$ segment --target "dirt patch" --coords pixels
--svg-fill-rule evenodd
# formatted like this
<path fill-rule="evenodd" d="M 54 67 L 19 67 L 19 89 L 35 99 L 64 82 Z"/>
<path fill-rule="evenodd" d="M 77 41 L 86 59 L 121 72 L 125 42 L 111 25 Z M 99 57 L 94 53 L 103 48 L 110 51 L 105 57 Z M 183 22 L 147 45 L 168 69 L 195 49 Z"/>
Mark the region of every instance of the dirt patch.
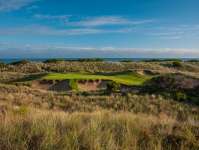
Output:
<path fill-rule="evenodd" d="M 32 81 L 31 87 L 37 89 L 48 90 L 50 88 L 51 84 L 52 83 L 46 82 L 35 80 L 36 81 Z"/>

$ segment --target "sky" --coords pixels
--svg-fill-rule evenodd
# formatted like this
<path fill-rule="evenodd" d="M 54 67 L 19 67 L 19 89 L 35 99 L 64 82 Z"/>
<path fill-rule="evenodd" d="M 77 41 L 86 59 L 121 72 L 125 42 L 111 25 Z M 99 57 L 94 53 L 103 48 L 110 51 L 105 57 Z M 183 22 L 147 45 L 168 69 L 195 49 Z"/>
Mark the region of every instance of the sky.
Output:
<path fill-rule="evenodd" d="M 73 58 L 90 57 L 117 58 L 121 57 L 130 58 L 181 58 L 194 58 L 199 57 L 199 0 L 0 0 L 0 58 Z"/>

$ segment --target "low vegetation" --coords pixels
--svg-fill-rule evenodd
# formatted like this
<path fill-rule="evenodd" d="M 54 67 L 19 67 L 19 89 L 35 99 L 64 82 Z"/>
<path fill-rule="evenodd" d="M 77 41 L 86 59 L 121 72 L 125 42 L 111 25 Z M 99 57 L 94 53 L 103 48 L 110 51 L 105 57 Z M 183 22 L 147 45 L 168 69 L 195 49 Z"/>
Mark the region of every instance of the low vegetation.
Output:
<path fill-rule="evenodd" d="M 101 58 L 81 58 L 83 59 L 78 59 L 74 61 L 87 62 L 101 62 L 105 61 Z"/>
<path fill-rule="evenodd" d="M 197 128 L 189 124 L 181 122 L 180 123 L 168 118 L 158 118 L 151 116 L 141 115 L 143 114 L 135 115 L 128 113 L 95 112 L 93 113 L 80 113 L 68 114 L 56 112 L 53 113 L 45 111 L 20 113 L 15 110 L 3 119 L 6 120 L 4 124 L 0 124 L 0 149 L 6 150 L 17 149 L 63 149 L 78 150 L 86 149 L 91 150 L 106 149 L 110 150 L 121 149 L 140 149 L 144 150 L 165 149 L 198 149 Z"/>
<path fill-rule="evenodd" d="M 65 60 L 63 59 L 59 58 L 61 59 L 48 59 L 43 62 L 46 63 L 54 63 L 63 62 Z"/>
<path fill-rule="evenodd" d="M 181 59 L 173 58 L 174 59 L 170 58 L 172 59 L 147 59 L 142 61 L 149 62 L 182 62 L 182 60 Z"/>
<path fill-rule="evenodd" d="M 69 79 L 69 85 L 72 90 L 77 91 L 78 91 L 78 85 L 76 80 L 75 79 L 71 79 L 70 81 Z"/>
<path fill-rule="evenodd" d="M 195 150 L 199 149 L 199 68 L 199 62 L 189 62 L 174 60 L 160 61 L 134 62 L 130 61 L 122 62 L 107 62 L 99 60 L 82 60 L 77 61 L 53 60 L 52 59 L 45 62 L 21 62 L 14 64 L 3 64 L 0 70 L 0 150 L 22 150 L 29 149 L 33 150 L 44 149 L 48 150 L 52 149 L 85 150 L 116 150 L 155 150 Z M 81 89 L 87 87 L 95 90 L 89 90 Z"/>
<path fill-rule="evenodd" d="M 156 77 L 146 83 L 145 82 L 145 86 L 144 90 L 149 92 L 150 93 L 156 93 L 171 97 L 179 101 L 181 101 L 193 104 L 199 105 L 199 100 L 198 102 L 199 96 L 199 79 L 197 78 L 192 77 L 180 74 L 166 74 L 168 75 L 164 75 L 157 77 Z"/>
<path fill-rule="evenodd" d="M 183 66 L 180 61 L 174 61 L 172 65 L 174 66 L 172 67 L 183 67 Z"/>
<path fill-rule="evenodd" d="M 11 65 L 24 65 L 30 63 L 30 61 L 26 60 L 22 60 L 20 61 L 12 62 Z"/>

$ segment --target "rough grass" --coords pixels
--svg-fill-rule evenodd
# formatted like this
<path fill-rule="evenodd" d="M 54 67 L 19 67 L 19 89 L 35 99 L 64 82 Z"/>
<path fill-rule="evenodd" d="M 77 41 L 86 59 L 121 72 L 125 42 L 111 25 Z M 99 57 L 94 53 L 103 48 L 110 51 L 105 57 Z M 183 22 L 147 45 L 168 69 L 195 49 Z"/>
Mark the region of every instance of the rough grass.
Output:
<path fill-rule="evenodd" d="M 131 150 L 178 150 L 176 149 L 183 150 L 187 149 L 194 150 L 198 149 L 199 143 L 198 144 L 197 134 L 198 128 L 197 128 L 190 124 L 181 123 L 169 118 L 159 118 L 147 115 L 141 115 L 143 114 L 136 115 L 129 113 L 96 112 L 90 113 L 78 113 L 68 114 L 60 112 L 36 111 L 26 111 L 26 113 L 19 113 L 19 111 L 14 110 L 2 118 L 4 121 L 0 126 L 0 149 L 5 150 L 17 150 L 15 149 L 23 150 L 27 149 L 36 150 L 49 150 L 53 149 L 62 150 L 66 149 L 69 150 L 124 150 L 122 149 Z"/>
<path fill-rule="evenodd" d="M 24 86 L 20 86 L 0 84 L 0 103 L 9 104 L 13 106 L 28 106 L 35 107 L 41 109 L 45 109 L 58 110 L 68 112 L 93 112 L 97 110 L 111 110 L 116 112 L 123 111 L 135 113 L 142 113 L 150 115 L 160 116 L 163 115 L 175 118 L 180 121 L 182 120 L 185 121 L 191 120 L 198 124 L 199 120 L 199 107 L 178 102 L 171 99 L 167 99 L 161 96 L 149 95 L 144 95 L 130 94 L 123 96 L 119 94 L 107 96 L 105 95 L 90 95 L 85 96 L 77 95 L 64 95 L 36 89 L 32 89 L 28 87 Z"/>
<path fill-rule="evenodd" d="M 59 73 L 51 73 L 43 77 L 43 79 L 50 80 L 72 80 L 70 79 L 77 80 L 96 80 L 98 79 L 103 80 L 107 80 L 114 81 L 114 82 L 126 85 L 141 85 L 151 77 L 139 75 L 135 73 L 129 72 L 125 72 L 123 73 L 117 73 L 109 75 L 110 74 L 93 74 L 75 73 L 67 73 L 63 74 Z"/>
<path fill-rule="evenodd" d="M 156 94 L 114 93 L 110 95 L 96 94 L 92 92 L 86 93 L 72 92 L 74 93 L 58 93 L 32 88 L 22 84 L 16 84 L 12 85 L 12 82 L 24 82 L 42 79 L 40 75 L 51 72 L 67 73 L 67 74 L 61 74 L 55 73 L 44 76 L 54 80 L 63 80 L 68 79 L 81 80 L 97 80 L 95 79 L 109 80 L 128 85 L 141 85 L 150 78 L 144 72 L 148 71 L 153 73 L 156 72 L 160 74 L 180 72 L 184 74 L 193 76 L 198 78 L 198 63 L 183 63 L 183 68 L 170 67 L 168 62 L 153 62 L 155 63 L 135 62 L 109 63 L 105 62 L 60 62 L 58 63 L 32 63 L 17 65 L 7 65 L 0 68 L 0 150 L 51 150 L 55 149 L 60 150 L 124 150 L 195 150 L 199 149 L 199 106 L 187 104 Z M 68 73 L 66 72 L 88 72 L 91 74 L 75 73 Z M 129 70 L 135 70 L 138 74 L 131 72 L 123 72 Z"/>

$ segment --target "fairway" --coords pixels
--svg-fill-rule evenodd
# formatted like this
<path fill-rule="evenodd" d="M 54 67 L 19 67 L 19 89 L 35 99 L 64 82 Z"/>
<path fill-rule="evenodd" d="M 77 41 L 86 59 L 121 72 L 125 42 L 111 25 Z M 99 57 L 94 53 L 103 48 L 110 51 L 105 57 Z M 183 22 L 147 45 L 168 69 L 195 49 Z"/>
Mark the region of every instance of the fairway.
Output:
<path fill-rule="evenodd" d="M 72 80 L 70 79 L 79 80 L 107 80 L 114 81 L 114 82 L 126 85 L 142 85 L 146 80 L 150 79 L 150 77 L 137 74 L 137 73 L 130 72 L 126 72 L 124 73 L 117 73 L 109 75 L 97 74 L 93 74 L 75 73 L 64 73 L 66 74 L 60 73 L 53 73 L 47 74 L 47 75 L 43 77 L 43 79 L 48 80 Z"/>

